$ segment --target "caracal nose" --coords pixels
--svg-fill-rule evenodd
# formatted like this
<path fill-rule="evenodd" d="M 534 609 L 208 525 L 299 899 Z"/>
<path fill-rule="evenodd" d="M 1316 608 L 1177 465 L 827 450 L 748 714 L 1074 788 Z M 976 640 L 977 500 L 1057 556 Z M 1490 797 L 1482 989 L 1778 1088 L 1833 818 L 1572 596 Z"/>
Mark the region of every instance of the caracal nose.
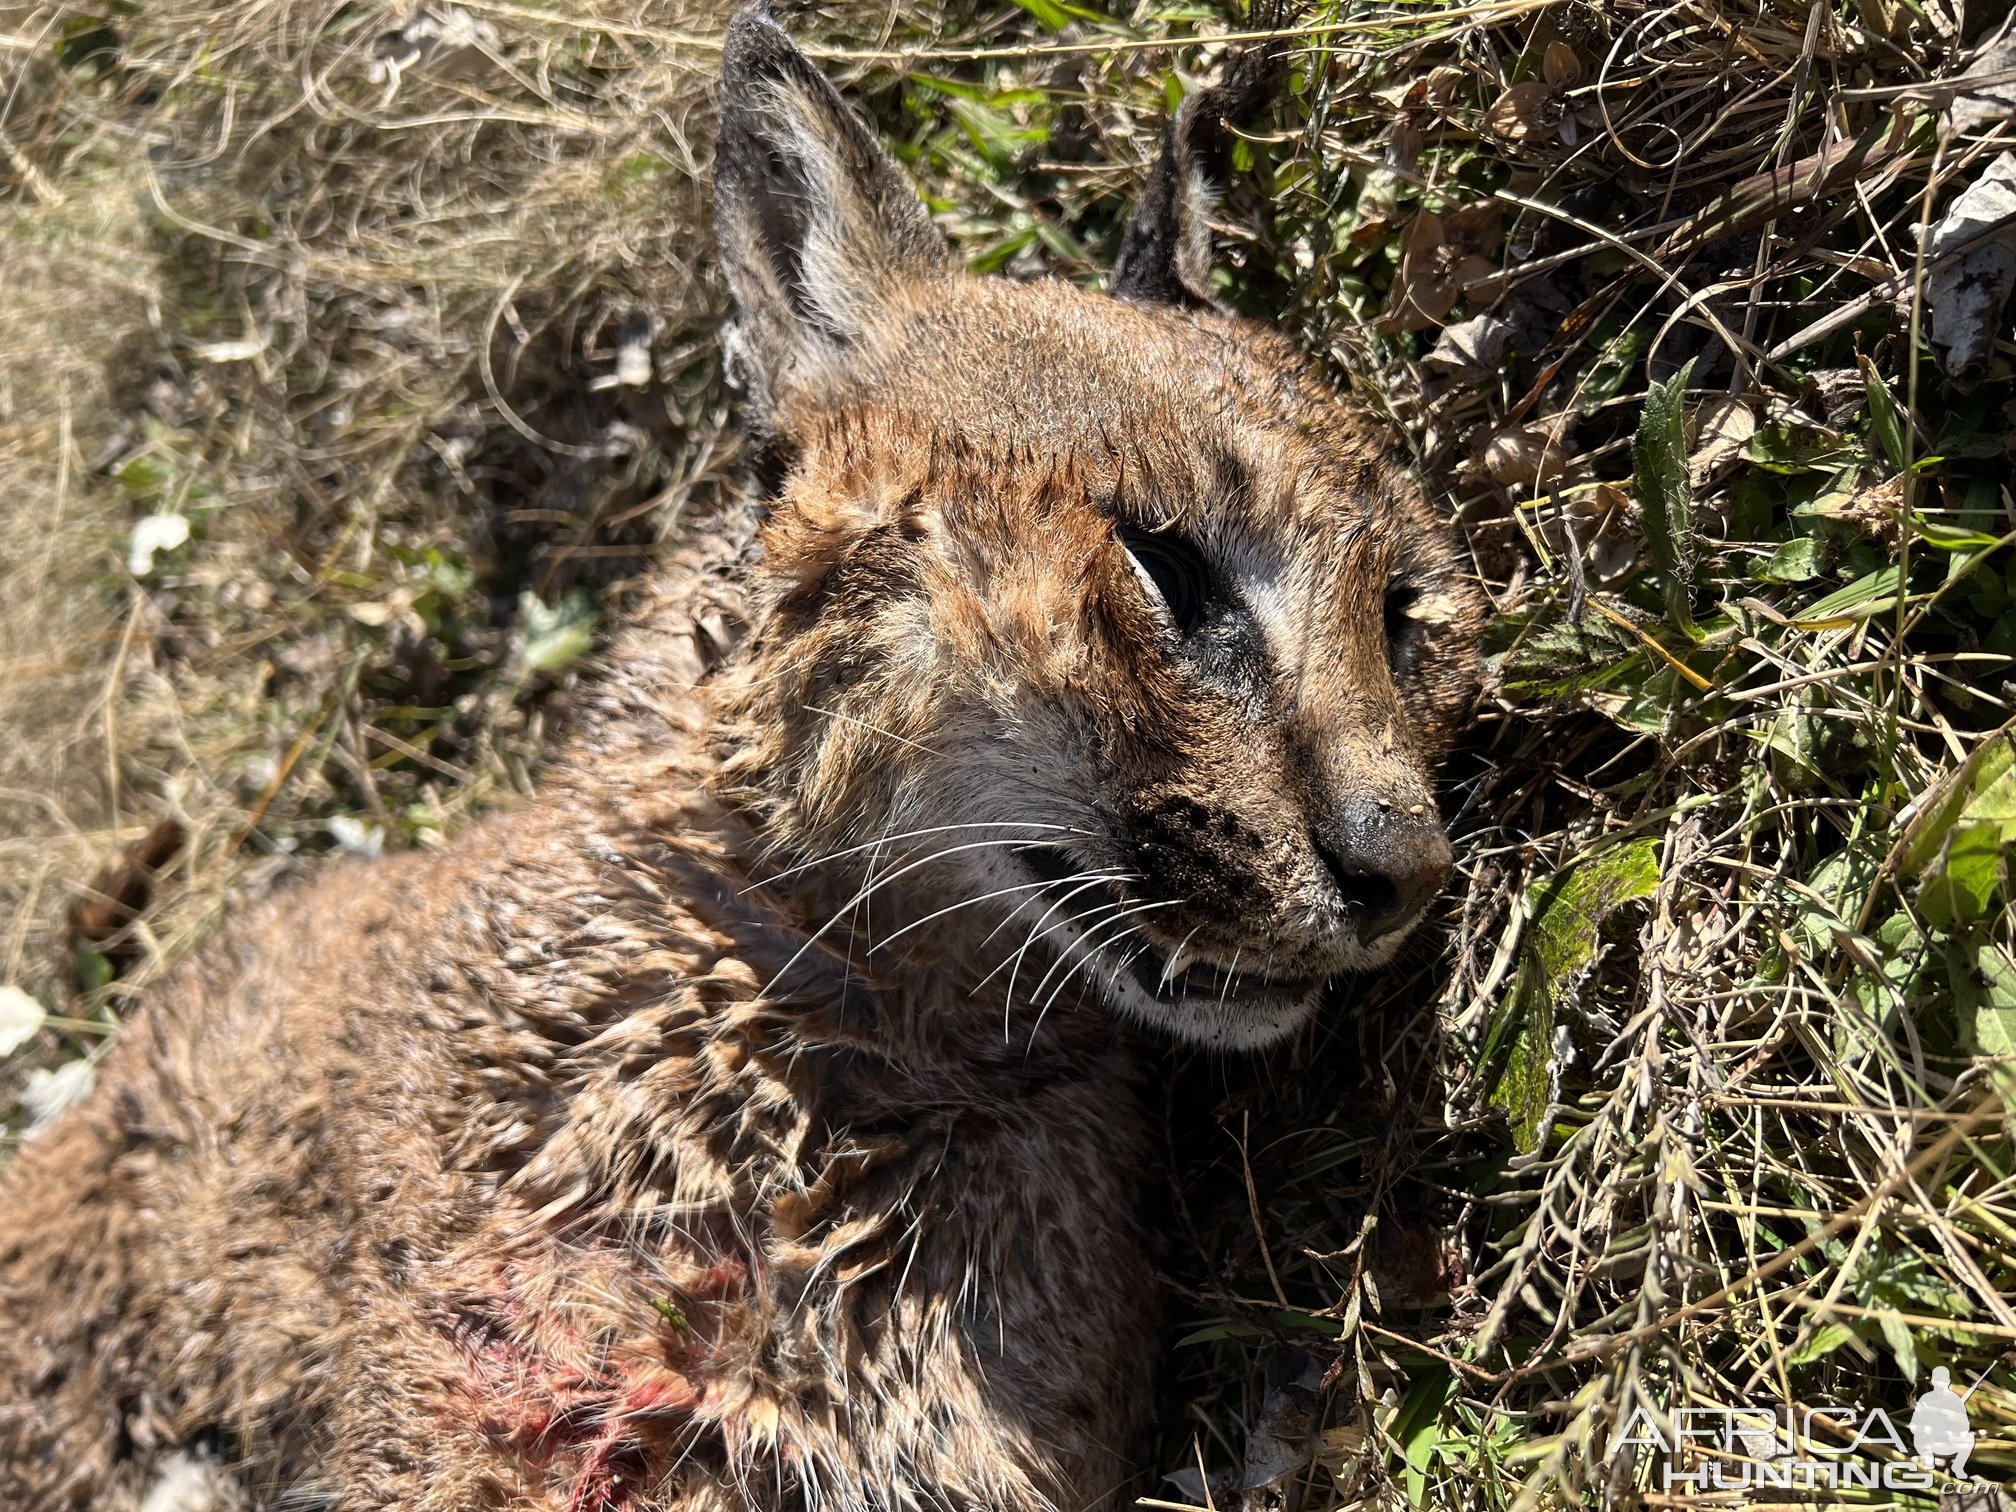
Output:
<path fill-rule="evenodd" d="M 1411 924 L 1447 881 L 1454 855 L 1431 807 L 1406 808 L 1366 801 L 1349 804 L 1334 822 L 1311 829 L 1312 840 L 1355 924 L 1361 941 L 1368 945 Z"/>

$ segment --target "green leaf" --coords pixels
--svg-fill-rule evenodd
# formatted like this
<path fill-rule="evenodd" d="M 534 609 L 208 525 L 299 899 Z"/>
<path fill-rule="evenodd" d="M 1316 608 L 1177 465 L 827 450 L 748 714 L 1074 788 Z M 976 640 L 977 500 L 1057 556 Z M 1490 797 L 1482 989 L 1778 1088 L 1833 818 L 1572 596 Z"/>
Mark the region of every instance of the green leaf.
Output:
<path fill-rule="evenodd" d="M 1547 880 L 1538 890 L 1528 945 L 1552 982 L 1567 987 L 1596 963 L 1599 926 L 1623 903 L 1650 896 L 1658 885 L 1658 842 L 1649 837 L 1600 848 Z"/>
<path fill-rule="evenodd" d="M 1304 1311 L 1292 1309 L 1272 1309 L 1268 1316 L 1279 1327 L 1319 1336 L 1333 1341 L 1338 1338 L 1342 1328 L 1337 1320 Z"/>
<path fill-rule="evenodd" d="M 557 606 L 548 606 L 529 590 L 521 595 L 519 608 L 524 627 L 523 664 L 529 670 L 556 674 L 568 666 L 594 646 L 595 610 L 586 595 L 577 590 L 570 591 Z"/>
<path fill-rule="evenodd" d="M 1620 727 L 1642 733 L 1662 736 L 1671 728 L 1676 710 L 1683 706 L 1687 695 L 1681 686 L 1679 676 L 1671 667 L 1660 665 L 1651 669 L 1636 686 L 1624 691 L 1628 685 L 1618 684 L 1624 695 L 1621 699 L 1599 703 L 1601 710 Z"/>
<path fill-rule="evenodd" d="M 1866 354 L 1859 358 L 1864 378 L 1872 431 L 1893 470 L 1901 474 L 1906 468 L 1906 436 L 1903 416 L 1875 365 Z"/>
<path fill-rule="evenodd" d="M 1858 1352 L 1866 1353 L 1854 1331 L 1845 1324 L 1834 1322 L 1822 1326 L 1787 1354 L 1787 1364 L 1793 1366 L 1803 1365 L 1831 1354 L 1843 1346 L 1854 1342 L 1858 1347 Z"/>
<path fill-rule="evenodd" d="M 1417 1507 L 1425 1505 L 1428 1468 L 1440 1442 L 1440 1418 L 1451 1393 L 1452 1379 L 1448 1369 L 1437 1366 L 1429 1369 L 1416 1381 L 1395 1416 L 1391 1432 L 1402 1451 L 1406 1465 L 1404 1476 L 1410 1503 Z"/>
<path fill-rule="evenodd" d="M 1510 1002 L 1490 1030 L 1480 1058 L 1487 1067 L 1497 1065 L 1488 1099 L 1507 1114 L 1517 1149 L 1529 1154 L 1545 1141 L 1545 1115 L 1555 1093 L 1555 1029 L 1559 1011 L 1569 1005 L 1600 956 L 1602 924 L 1623 904 L 1652 895 L 1659 882 L 1657 841 L 1647 838 L 1602 848 L 1546 880 L 1532 894 L 1530 921 Z"/>
<path fill-rule="evenodd" d="M 1916 1353 L 1914 1337 L 1909 1326 L 1894 1312 L 1885 1310 L 1878 1313 L 1875 1319 L 1879 1330 L 1890 1347 L 1900 1372 L 1909 1380 L 1916 1377 Z"/>
<path fill-rule="evenodd" d="M 1955 527 L 1916 516 L 1913 522 L 1913 534 L 1919 540 L 1938 549 L 1953 552 L 1997 549 L 2003 544 L 2003 539 L 1980 531 Z"/>
<path fill-rule="evenodd" d="M 176 475 L 174 469 L 162 456 L 149 452 L 143 452 L 118 467 L 114 475 L 120 486 L 136 498 L 144 500 L 156 499 L 163 495 L 172 487 Z"/>
<path fill-rule="evenodd" d="M 2001 826 L 1987 821 L 1957 827 L 1949 833 L 1945 847 L 1921 883 L 1918 896 L 1920 912 L 1931 927 L 1953 933 L 1989 918 L 2003 879 L 2004 840 Z"/>
<path fill-rule="evenodd" d="M 1014 0 L 1017 4 L 1046 29 L 1052 32 L 1062 31 L 1071 24 L 1073 17 L 1071 10 L 1053 0 Z"/>
<path fill-rule="evenodd" d="M 1799 537 L 1780 545 L 1767 560 L 1757 566 L 1752 574 L 1760 581 L 1776 584 L 1792 584 L 1803 583 L 1821 575 L 1825 571 L 1826 548 L 1822 541 L 1809 537 Z"/>
<path fill-rule="evenodd" d="M 620 159 L 606 172 L 605 187 L 613 193 L 618 193 L 657 181 L 676 171 L 672 160 L 658 153 L 646 150 L 632 153 Z"/>
<path fill-rule="evenodd" d="M 1950 834 L 1962 824 L 1986 823 L 1998 826 L 2005 841 L 2016 842 L 2016 725 L 2003 727 L 1977 745 L 1933 801 L 1906 827 L 1902 869 L 1908 875 L 1923 877 L 1945 848 Z"/>
<path fill-rule="evenodd" d="M 1043 106 L 1048 99 L 1040 89 L 992 89 L 940 75 L 914 72 L 908 76 L 910 81 L 921 89 L 945 96 L 993 106 L 997 109 L 1007 109 L 1019 106 Z"/>
<path fill-rule="evenodd" d="M 1948 973 L 1953 989 L 1963 1046 L 1972 1054 L 1988 1056 L 2016 1055 L 2016 965 L 2005 948 L 1992 942 L 1955 942 L 1948 947 Z"/>
<path fill-rule="evenodd" d="M 1865 618 L 1894 609 L 1902 583 L 1902 570 L 1897 564 L 1871 572 L 1804 609 L 1794 622 L 1803 628 L 1819 628 L 1835 620 L 1849 621 Z"/>
<path fill-rule="evenodd" d="M 1871 1319 L 1894 1355 L 1900 1372 L 1908 1379 L 1915 1379 L 1924 1346 L 1934 1337 L 1948 1336 L 1945 1330 L 1921 1326 L 1914 1330 L 1902 1315 L 1936 1318 L 1965 1317 L 1972 1308 L 1929 1267 L 1922 1256 L 1911 1250 L 1880 1244 L 1866 1248 L 1847 1285 L 1851 1295 L 1874 1315 Z"/>
<path fill-rule="evenodd" d="M 1753 464 L 1769 472 L 1794 475 L 1816 471 L 1830 472 L 1863 462 L 1862 449 L 1849 447 L 1837 433 L 1823 428 L 1783 424 L 1761 425 L 1746 449 L 1746 455 Z"/>
<path fill-rule="evenodd" d="M 1039 145 L 1048 138 L 1048 128 L 1043 126 L 1021 126 L 1005 113 L 986 104 L 956 98 L 950 101 L 950 112 L 965 131 L 974 148 L 996 169 L 1006 169 L 1028 148 Z"/>
<path fill-rule="evenodd" d="M 1532 700 L 1562 698 L 1604 687 L 1636 668 L 1642 673 L 1644 658 L 1639 642 L 1607 618 L 1589 614 L 1578 624 L 1568 621 L 1557 605 L 1536 613 L 1507 617 L 1489 631 L 1494 652 L 1507 636 L 1514 637 L 1501 655 L 1500 679 L 1508 691 Z"/>
<path fill-rule="evenodd" d="M 1522 1154 L 1531 1154 L 1546 1141 L 1546 1115 L 1553 1098 L 1553 1063 L 1554 1021 L 1553 1000 L 1545 978 L 1530 955 L 1522 959 L 1506 1018 L 1518 1028 L 1491 1087 L 1488 1101 L 1507 1115 L 1515 1148 Z"/>
<path fill-rule="evenodd" d="M 1176 1341 L 1176 1348 L 1234 1340 L 1243 1340 L 1260 1337 L 1262 1331 L 1252 1324 L 1236 1321 L 1228 1321 L 1205 1326 L 1183 1336 Z"/>
<path fill-rule="evenodd" d="M 103 954 L 86 946 L 80 946 L 76 952 L 74 960 L 75 977 L 81 990 L 85 993 L 95 992 L 109 985 L 116 975 L 111 961 Z"/>
<path fill-rule="evenodd" d="M 1683 398 L 1693 365 L 1691 360 L 1670 381 L 1651 384 L 1633 446 L 1634 488 L 1652 561 L 1665 577 L 1668 614 L 1675 626 L 1692 641 L 1702 639 L 1692 618 L 1691 597 L 1695 560 L 1691 488 L 1687 467 Z"/>
<path fill-rule="evenodd" d="M 1583 401 L 1592 406 L 1615 396 L 1634 372 L 1650 342 L 1650 333 L 1644 325 L 1632 324 L 1607 343 L 1582 380 Z"/>

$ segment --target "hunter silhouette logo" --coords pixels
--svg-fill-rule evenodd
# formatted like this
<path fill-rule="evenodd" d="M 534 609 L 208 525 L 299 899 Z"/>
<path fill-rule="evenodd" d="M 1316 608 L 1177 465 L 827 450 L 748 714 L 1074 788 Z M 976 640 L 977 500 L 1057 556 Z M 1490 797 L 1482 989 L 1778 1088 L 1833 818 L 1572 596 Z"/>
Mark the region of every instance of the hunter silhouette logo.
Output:
<path fill-rule="evenodd" d="M 1964 1476 L 1966 1463 L 1976 1438 L 1970 1427 L 1966 1404 L 1980 1380 L 1963 1396 L 1951 1390 L 1949 1369 L 1941 1365 L 1932 1371 L 1931 1386 L 1917 1401 L 1910 1419 L 1910 1426 L 1916 1457 L 1928 1465 L 1950 1457 L 1949 1473 L 1957 1478 Z"/>
<path fill-rule="evenodd" d="M 1964 1394 L 1953 1389 L 1948 1368 L 1934 1368 L 1928 1388 L 1916 1399 L 1908 1421 L 1909 1443 L 1884 1408 L 1833 1407 L 1690 1406 L 1677 1409 L 1663 1422 L 1644 1406 L 1634 1410 L 1613 1448 L 1658 1451 L 1657 1481 L 1664 1491 L 1712 1493 L 1770 1488 L 1930 1490 L 1942 1476 L 1963 1480 L 1976 1441 L 1966 1403 L 1988 1373 L 1984 1372 Z"/>

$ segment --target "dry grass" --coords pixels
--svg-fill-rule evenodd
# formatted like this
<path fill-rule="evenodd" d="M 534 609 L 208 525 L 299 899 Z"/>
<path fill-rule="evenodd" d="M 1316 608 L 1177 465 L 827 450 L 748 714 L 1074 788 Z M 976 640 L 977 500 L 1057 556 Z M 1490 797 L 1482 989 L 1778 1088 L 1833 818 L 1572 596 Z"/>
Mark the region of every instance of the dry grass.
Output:
<path fill-rule="evenodd" d="M 0 478 L 0 917 L 8 918 L 6 977 L 56 999 L 81 989 L 84 1018 L 112 1008 L 208 925 L 231 884 L 333 844 L 429 844 L 458 811 L 524 785 L 540 754 L 540 705 L 600 611 L 615 606 L 691 498 L 710 487 L 728 443 L 708 335 L 720 303 L 706 255 L 704 176 L 722 4 L 573 6 L 564 17 L 509 5 L 427 8 L 303 2 L 269 6 L 32 7 L 8 13 L 0 49 Z M 106 960 L 63 958 L 60 919 L 103 860 L 168 814 L 191 833 L 162 906 L 95 953 L 126 969 L 106 985 Z M 133 525 L 167 514 L 188 537 L 136 573 L 127 562 Z M 931 12 L 845 16 L 847 35 L 921 27 Z"/>
<path fill-rule="evenodd" d="M 1658 4 L 1512 0 L 1461 8 L 1338 0 L 1299 22 L 1292 87 L 1224 205 L 1229 300 L 1295 327 L 1400 421 L 1500 602 L 1485 719 L 1451 776 L 1467 864 L 1446 937 L 1310 1042 L 1251 1067 L 1170 1060 L 1165 1499 L 1219 1507 L 1660 1505 L 1658 1458 L 1615 1448 L 1632 1410 L 1743 1403 L 1906 1413 L 1933 1363 L 1972 1383 L 1978 1472 L 2016 1475 L 2016 1164 L 2009 1123 L 2016 987 L 2004 846 L 2016 829 L 2003 737 L 2016 632 L 2007 339 L 1965 389 L 1936 360 L 1918 238 L 2016 137 L 2010 121 L 1946 117 L 1952 82 L 1991 40 L 1940 0 Z M 463 75 L 409 68 L 389 102 L 367 76 L 390 10 L 304 3 L 247 12 L 178 5 L 113 16 L 114 54 L 70 13 L 30 12 L 0 42 L 24 68 L 0 118 L 0 561 L 7 683 L 0 713 L 0 883 L 10 977 L 100 1019 L 213 914 L 228 880 L 348 838 L 427 844 L 460 809 L 524 785 L 540 753 L 540 696 L 721 460 L 687 140 L 709 18 L 661 9 L 470 7 L 498 39 Z M 1227 16 L 1148 2 L 1121 20 L 1031 0 L 963 25 L 861 11 L 824 26 L 976 266 L 1096 277 L 1169 98 L 1212 68 Z M 110 985 L 53 962 L 51 923 L 96 856 L 171 811 L 197 839 Z M 191 520 L 193 538 L 136 580 L 122 566 L 134 514 L 168 509 Z M 651 382 L 594 387 L 650 319 Z M 45 1060 L 96 1041 L 46 1032 Z"/>

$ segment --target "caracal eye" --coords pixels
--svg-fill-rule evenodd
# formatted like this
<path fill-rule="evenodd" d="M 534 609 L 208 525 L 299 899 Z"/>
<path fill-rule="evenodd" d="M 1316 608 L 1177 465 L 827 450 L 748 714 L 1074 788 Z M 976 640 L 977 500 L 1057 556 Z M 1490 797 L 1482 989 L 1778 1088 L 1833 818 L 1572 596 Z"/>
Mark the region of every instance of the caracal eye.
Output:
<path fill-rule="evenodd" d="M 1418 589 L 1400 582 L 1389 587 L 1384 603 L 1384 627 L 1389 665 L 1397 676 L 1410 668 L 1418 650 L 1423 627 L 1411 614 L 1420 597 Z"/>
<path fill-rule="evenodd" d="M 1202 553 L 1186 538 L 1167 532 L 1152 532 L 1124 525 L 1118 532 L 1137 575 L 1153 599 L 1160 601 L 1181 635 L 1190 635 L 1205 621 L 1210 602 L 1209 574 Z"/>

